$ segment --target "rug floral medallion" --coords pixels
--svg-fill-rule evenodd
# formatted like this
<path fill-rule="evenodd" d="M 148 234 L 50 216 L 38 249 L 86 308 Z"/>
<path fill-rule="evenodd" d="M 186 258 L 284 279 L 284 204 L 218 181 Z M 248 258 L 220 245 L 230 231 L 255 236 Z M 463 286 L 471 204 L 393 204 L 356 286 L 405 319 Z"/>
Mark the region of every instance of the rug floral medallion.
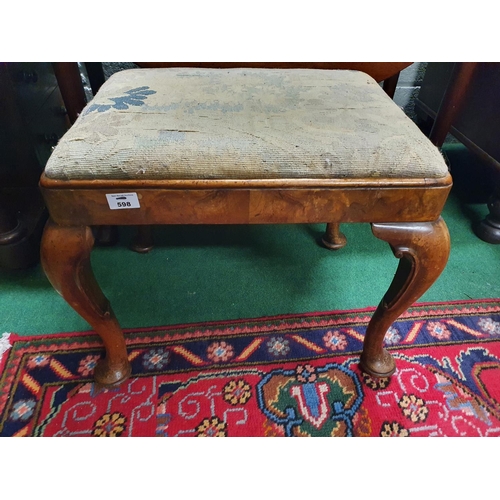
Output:
<path fill-rule="evenodd" d="M 500 300 L 425 304 L 412 307 L 387 332 L 385 343 L 396 359 L 397 372 L 389 378 L 375 379 L 360 371 L 358 364 L 365 331 L 373 310 L 321 313 L 130 330 L 125 331 L 132 370 L 132 377 L 117 389 L 103 389 L 93 384 L 92 376 L 97 360 L 103 355 L 102 344 L 94 332 L 28 337 L 5 333 L 0 341 L 0 436 L 198 436 L 202 437 L 235 436 L 369 436 L 393 437 L 432 436 L 500 436 Z"/>

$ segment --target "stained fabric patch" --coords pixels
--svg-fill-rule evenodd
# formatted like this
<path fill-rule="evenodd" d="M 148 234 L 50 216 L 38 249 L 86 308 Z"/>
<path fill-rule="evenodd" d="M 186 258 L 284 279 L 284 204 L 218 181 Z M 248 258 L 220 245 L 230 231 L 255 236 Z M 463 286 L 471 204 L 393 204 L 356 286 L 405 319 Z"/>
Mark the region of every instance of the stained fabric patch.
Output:
<path fill-rule="evenodd" d="M 113 101 L 115 104 L 92 104 L 86 108 L 85 113 L 89 113 L 94 111 L 103 112 L 113 108 L 119 110 L 127 110 L 131 106 L 142 106 L 149 95 L 155 94 L 157 92 L 150 89 L 149 86 L 142 86 L 124 92 L 125 95 L 117 97 L 109 97 L 106 99 Z"/>

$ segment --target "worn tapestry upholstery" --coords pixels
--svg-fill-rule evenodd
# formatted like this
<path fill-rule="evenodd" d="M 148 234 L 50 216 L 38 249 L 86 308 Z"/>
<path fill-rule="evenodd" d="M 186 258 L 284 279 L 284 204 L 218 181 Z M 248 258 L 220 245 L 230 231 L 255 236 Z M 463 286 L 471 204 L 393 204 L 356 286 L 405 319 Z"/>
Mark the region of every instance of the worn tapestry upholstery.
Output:
<path fill-rule="evenodd" d="M 46 176 L 55 179 L 183 179 L 370 178 L 437 178 L 447 176 L 447 167 L 438 150 L 371 77 L 362 72 L 341 70 L 205 69 L 128 69 L 115 74 L 105 83 L 55 149 L 46 167 Z"/>

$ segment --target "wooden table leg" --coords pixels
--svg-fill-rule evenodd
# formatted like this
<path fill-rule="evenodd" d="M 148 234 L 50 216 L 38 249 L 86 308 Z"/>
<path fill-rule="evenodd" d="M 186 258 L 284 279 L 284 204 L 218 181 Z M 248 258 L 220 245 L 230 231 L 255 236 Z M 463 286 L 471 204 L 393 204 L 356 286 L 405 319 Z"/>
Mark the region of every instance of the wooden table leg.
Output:
<path fill-rule="evenodd" d="M 136 234 L 131 244 L 130 248 L 134 251 L 138 253 L 148 253 L 153 249 L 154 245 L 152 230 L 152 226 L 148 225 L 141 225 L 136 227 Z"/>
<path fill-rule="evenodd" d="M 478 63 L 467 63 L 463 62 L 455 64 L 449 83 L 444 94 L 432 128 L 429 137 L 432 143 L 438 147 L 442 146 L 449 131 L 452 125 L 463 105 L 475 71 L 477 67 Z"/>
<path fill-rule="evenodd" d="M 58 62 L 52 64 L 57 81 L 70 122 L 73 125 L 86 104 L 86 96 L 77 62 Z"/>
<path fill-rule="evenodd" d="M 328 223 L 326 227 L 326 231 L 322 238 L 322 242 L 325 247 L 332 250 L 337 250 L 342 248 L 346 245 L 347 241 L 345 236 L 340 230 L 340 223 Z"/>
<path fill-rule="evenodd" d="M 72 307 L 89 323 L 102 339 L 106 352 L 105 358 L 99 362 L 95 369 L 94 376 L 97 383 L 106 386 L 117 386 L 130 376 L 131 368 L 122 331 L 107 300 L 96 281 L 91 268 L 90 255 L 94 240 L 91 230 L 88 226 L 59 226 L 50 219 L 46 225 L 42 239 L 41 248 L 41 258 L 42 266 L 49 280 L 53 286 Z"/>
<path fill-rule="evenodd" d="M 500 174 L 497 174 L 496 179 L 495 189 L 488 202 L 489 214 L 478 224 L 474 225 L 474 231 L 476 235 L 484 241 L 493 244 L 500 244 Z"/>
<path fill-rule="evenodd" d="M 95 245 L 98 246 L 108 247 L 113 246 L 117 244 L 119 240 L 119 234 L 117 226 L 104 225 L 102 226 L 94 226 L 93 231 L 95 239 Z"/>
<path fill-rule="evenodd" d="M 370 375 L 377 377 L 386 377 L 392 375 L 395 370 L 395 363 L 390 353 L 383 348 L 384 337 L 390 325 L 418 299 L 436 280 L 446 265 L 450 249 L 450 238 L 444 219 L 440 218 L 436 221 L 427 223 L 393 223 L 389 224 L 381 223 L 372 224 L 372 231 L 376 237 L 389 243 L 394 254 L 400 261 L 394 278 L 389 288 L 374 314 L 368 326 L 360 362 L 361 368 Z"/>
<path fill-rule="evenodd" d="M 398 79 L 399 81 L 400 72 L 397 72 L 397 73 L 383 81 L 383 90 L 393 99 L 397 87 Z"/>

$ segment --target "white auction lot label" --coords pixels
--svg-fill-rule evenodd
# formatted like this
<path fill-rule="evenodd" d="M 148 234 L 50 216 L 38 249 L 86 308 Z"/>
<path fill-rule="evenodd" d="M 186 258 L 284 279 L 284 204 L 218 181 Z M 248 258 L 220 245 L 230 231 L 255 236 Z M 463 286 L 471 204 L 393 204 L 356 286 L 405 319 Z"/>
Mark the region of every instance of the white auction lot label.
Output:
<path fill-rule="evenodd" d="M 137 193 L 120 193 L 118 194 L 106 194 L 107 201 L 110 209 L 114 210 L 119 209 L 125 209 L 140 208 L 139 199 L 138 201 Z"/>

